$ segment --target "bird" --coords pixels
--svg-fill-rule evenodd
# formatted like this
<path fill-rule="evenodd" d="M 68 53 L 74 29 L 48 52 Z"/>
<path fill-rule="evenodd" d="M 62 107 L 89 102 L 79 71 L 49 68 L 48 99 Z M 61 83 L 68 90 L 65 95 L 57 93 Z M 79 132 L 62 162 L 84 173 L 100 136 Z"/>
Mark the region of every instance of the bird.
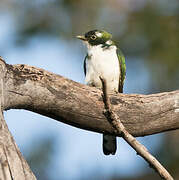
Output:
<path fill-rule="evenodd" d="M 84 61 L 84 63 L 85 83 L 90 86 L 93 86 L 99 89 L 102 89 L 102 83 L 100 78 L 102 78 L 106 80 L 107 90 L 108 93 L 123 93 L 123 89 L 126 73 L 126 69 L 125 58 L 121 50 L 120 50 L 112 39 L 112 35 L 109 33 L 103 30 L 99 30 L 95 29 L 97 30 L 92 30 L 88 32 L 83 35 L 75 36 L 79 39 L 82 40 L 85 45 L 87 48 L 87 54 Z M 103 134 L 103 153 L 106 155 L 115 155 L 117 148 L 117 141 L 115 136 L 114 135 L 106 134 L 107 133 Z"/>

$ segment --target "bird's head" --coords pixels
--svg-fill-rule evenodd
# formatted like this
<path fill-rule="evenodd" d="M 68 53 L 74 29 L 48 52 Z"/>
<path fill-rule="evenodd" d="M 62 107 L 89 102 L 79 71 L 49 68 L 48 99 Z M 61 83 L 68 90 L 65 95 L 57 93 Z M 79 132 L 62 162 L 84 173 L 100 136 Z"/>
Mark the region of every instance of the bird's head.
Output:
<path fill-rule="evenodd" d="M 99 30 L 93 30 L 91 31 L 90 31 L 86 33 L 84 34 L 86 35 L 83 35 L 77 36 L 77 38 L 83 41 L 87 44 L 91 46 L 102 45 L 108 43 L 109 43 L 109 46 L 111 42 L 112 44 L 111 37 L 112 39 L 112 35 L 109 33 L 105 31 Z"/>

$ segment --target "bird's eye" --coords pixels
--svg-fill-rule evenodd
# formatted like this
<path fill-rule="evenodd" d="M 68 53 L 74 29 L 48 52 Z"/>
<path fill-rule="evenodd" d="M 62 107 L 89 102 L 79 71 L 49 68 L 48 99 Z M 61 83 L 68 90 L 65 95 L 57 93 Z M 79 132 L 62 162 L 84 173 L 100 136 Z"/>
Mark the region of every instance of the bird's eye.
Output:
<path fill-rule="evenodd" d="M 97 37 L 94 35 L 92 35 L 91 38 L 93 40 L 95 40 Z"/>

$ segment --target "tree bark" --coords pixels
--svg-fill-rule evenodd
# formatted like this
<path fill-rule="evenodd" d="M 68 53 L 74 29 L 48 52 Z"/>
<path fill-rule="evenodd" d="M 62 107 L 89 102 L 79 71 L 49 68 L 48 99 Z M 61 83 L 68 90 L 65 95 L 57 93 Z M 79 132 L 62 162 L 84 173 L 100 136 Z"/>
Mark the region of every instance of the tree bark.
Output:
<path fill-rule="evenodd" d="M 1 110 L 0 117 L 0 127 L 1 125 L 0 132 L 0 179 L 3 180 L 36 180 L 36 179 L 32 172 L 27 163 L 20 152 L 10 132 L 9 131 L 7 126 L 2 115 L 2 111 Z"/>
<path fill-rule="evenodd" d="M 104 107 L 101 95 L 101 91 L 95 88 L 80 84 L 71 80 L 69 80 L 59 75 L 54 74 L 39 68 L 26 65 L 11 65 L 5 64 L 5 62 L 1 60 L 1 66 L 3 69 L 5 79 L 4 86 L 4 110 L 15 109 L 23 109 L 35 112 L 76 127 L 101 133 L 109 133 L 117 136 L 121 136 L 120 133 L 116 133 L 106 119 L 103 113 Z M 162 132 L 177 129 L 179 128 L 179 90 L 175 91 L 148 95 L 132 94 L 114 94 L 110 96 L 110 100 L 116 114 L 120 116 L 122 122 L 128 132 L 134 136 L 143 136 Z"/>
<path fill-rule="evenodd" d="M 6 92 L 5 83 L 6 85 L 5 76 L 6 67 L 5 65 L 1 60 L 0 65 L 0 179 L 3 180 L 36 180 L 36 179 L 29 167 L 27 163 L 24 159 L 19 150 L 10 132 L 9 131 L 5 121 L 3 117 L 3 112 L 5 101 L 6 95 L 5 97 Z"/>
<path fill-rule="evenodd" d="M 23 109 L 35 112 L 76 127 L 101 133 L 109 133 L 117 136 L 121 136 L 120 132 L 114 130 L 109 123 L 103 114 L 104 106 L 100 90 L 69 80 L 59 75 L 54 74 L 39 68 L 26 65 L 12 65 L 6 64 L 0 57 L 0 179 L 4 180 L 8 179 L 29 179 L 31 180 L 36 179 L 20 152 L 12 137 L 4 120 L 2 111 L 12 109 Z M 125 94 L 112 94 L 110 97 L 110 102 L 113 106 L 113 110 L 120 118 L 127 131 L 134 136 L 143 136 L 179 128 L 179 90 L 175 91 L 149 95 Z"/>

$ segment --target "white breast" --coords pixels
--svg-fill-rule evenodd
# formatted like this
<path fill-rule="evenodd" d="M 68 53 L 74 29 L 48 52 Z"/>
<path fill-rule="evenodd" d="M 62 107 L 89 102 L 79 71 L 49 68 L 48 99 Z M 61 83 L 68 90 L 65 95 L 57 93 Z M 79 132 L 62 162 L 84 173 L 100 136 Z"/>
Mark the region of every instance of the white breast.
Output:
<path fill-rule="evenodd" d="M 97 45 L 99 46 L 88 46 L 88 54 L 89 58 L 86 59 L 86 76 L 85 81 L 88 85 L 97 87 L 98 88 L 102 88 L 101 81 L 99 78 L 99 76 L 103 77 L 107 82 L 108 91 L 113 92 L 113 91 L 118 92 L 119 78 L 120 74 L 119 63 L 116 51 L 116 46 L 110 46 L 109 48 L 105 49 L 102 48 L 101 45 Z"/>

